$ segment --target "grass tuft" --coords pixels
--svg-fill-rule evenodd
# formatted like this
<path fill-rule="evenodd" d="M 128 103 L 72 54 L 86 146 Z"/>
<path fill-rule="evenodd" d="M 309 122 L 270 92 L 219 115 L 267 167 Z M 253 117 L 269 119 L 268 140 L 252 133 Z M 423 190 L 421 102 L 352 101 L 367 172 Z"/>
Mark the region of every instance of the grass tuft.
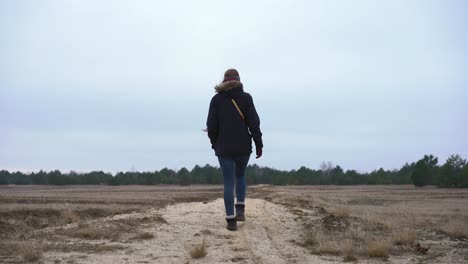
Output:
<path fill-rule="evenodd" d="M 112 238 L 113 234 L 105 230 L 94 227 L 86 226 L 82 227 L 79 227 L 79 228 L 75 230 L 71 230 L 67 235 L 77 238 L 88 239 L 93 240 L 107 238 Z"/>
<path fill-rule="evenodd" d="M 134 236 L 134 240 L 135 239 L 145 240 L 154 238 L 154 235 L 152 233 L 146 232 L 141 232 Z"/>
<path fill-rule="evenodd" d="M 205 239 L 205 237 L 200 245 L 196 245 L 190 252 L 190 256 L 195 259 L 197 259 L 205 257 L 207 254 L 207 248 Z"/>
<path fill-rule="evenodd" d="M 312 235 L 311 235 L 309 236 L 305 239 L 305 240 L 303 244 L 304 247 L 306 247 L 310 248 L 317 245 L 318 243 L 316 238 Z"/>
<path fill-rule="evenodd" d="M 451 221 L 442 227 L 442 231 L 443 231 L 447 234 L 452 237 L 459 238 L 468 238 L 468 226 L 461 221 Z"/>
<path fill-rule="evenodd" d="M 72 223 L 79 222 L 81 219 L 80 215 L 75 212 L 75 211 L 68 209 L 62 212 L 62 218 L 65 223 Z"/>
<path fill-rule="evenodd" d="M 367 253 L 369 257 L 376 258 L 383 258 L 385 259 L 389 257 L 388 253 L 389 251 L 389 243 L 390 242 L 382 240 L 384 241 L 373 241 L 368 243 L 367 248 Z"/>
<path fill-rule="evenodd" d="M 208 230 L 209 229 L 206 229 L 202 230 L 199 232 L 205 235 L 209 235 L 213 234 L 212 231 Z"/>
<path fill-rule="evenodd" d="M 393 235 L 393 240 L 394 244 L 399 245 L 412 245 L 416 239 L 416 232 L 413 230 L 405 229 L 405 230 L 397 232 Z"/>
<path fill-rule="evenodd" d="M 358 258 L 356 256 L 352 255 L 345 255 L 343 261 L 344 262 L 354 262 L 358 261 Z"/>
<path fill-rule="evenodd" d="M 344 258 L 343 261 L 346 262 L 350 262 L 357 261 L 357 257 L 355 255 L 356 251 L 355 246 L 352 240 L 344 240 L 342 246 L 342 253 Z"/>
<path fill-rule="evenodd" d="M 340 255 L 342 251 L 341 250 L 340 246 L 335 242 L 331 241 L 324 241 L 326 242 L 319 241 L 318 244 L 312 251 L 315 254 L 322 255 L 320 254 L 335 255 Z"/>
<path fill-rule="evenodd" d="M 19 248 L 19 252 L 23 259 L 27 262 L 37 262 L 43 257 L 43 253 L 41 248 L 31 243 L 22 243 Z"/>
<path fill-rule="evenodd" d="M 329 209 L 329 212 L 335 216 L 340 217 L 348 217 L 350 214 L 350 209 L 346 207 L 333 207 Z"/>
<path fill-rule="evenodd" d="M 158 216 L 154 218 L 155 221 L 159 223 L 168 224 L 169 224 L 168 221 L 161 216 Z"/>

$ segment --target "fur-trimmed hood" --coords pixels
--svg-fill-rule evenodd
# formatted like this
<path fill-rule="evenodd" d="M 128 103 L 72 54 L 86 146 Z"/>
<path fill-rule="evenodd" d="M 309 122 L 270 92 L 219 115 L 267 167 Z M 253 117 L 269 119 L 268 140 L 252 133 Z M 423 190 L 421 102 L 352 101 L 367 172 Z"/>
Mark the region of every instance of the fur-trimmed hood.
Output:
<path fill-rule="evenodd" d="M 234 88 L 240 87 L 241 89 L 242 90 L 243 90 L 243 86 L 241 82 L 239 81 L 228 81 L 215 86 L 215 90 L 217 94 L 218 93 L 225 91 L 228 91 Z"/>

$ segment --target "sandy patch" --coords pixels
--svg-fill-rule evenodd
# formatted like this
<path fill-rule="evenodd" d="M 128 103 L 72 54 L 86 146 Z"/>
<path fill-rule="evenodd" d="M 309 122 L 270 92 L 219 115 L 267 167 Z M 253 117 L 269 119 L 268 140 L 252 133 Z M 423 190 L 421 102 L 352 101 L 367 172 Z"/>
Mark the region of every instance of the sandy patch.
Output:
<path fill-rule="evenodd" d="M 323 257 L 312 255 L 305 249 L 297 245 L 296 241 L 300 241 L 303 228 L 300 224 L 294 220 L 295 216 L 286 208 L 261 199 L 248 199 L 246 203 L 246 222 L 239 222 L 237 232 L 228 231 L 225 227 L 224 206 L 222 198 L 209 203 L 182 203 L 169 206 L 161 210 L 152 209 L 145 212 L 122 215 L 108 218 L 98 224 L 102 224 L 106 221 L 114 221 L 118 219 L 162 216 L 168 223 L 155 223 L 140 230 L 153 234 L 154 238 L 146 240 L 129 240 L 120 242 L 127 249 L 95 254 L 87 254 L 48 252 L 45 257 L 46 262 L 57 260 L 68 261 L 74 263 L 187 263 L 340 263 L 341 259 L 337 257 Z M 207 256 L 201 259 L 191 259 L 189 252 L 196 245 L 200 244 L 205 237 L 207 244 Z M 106 241 L 95 241 L 98 244 Z"/>

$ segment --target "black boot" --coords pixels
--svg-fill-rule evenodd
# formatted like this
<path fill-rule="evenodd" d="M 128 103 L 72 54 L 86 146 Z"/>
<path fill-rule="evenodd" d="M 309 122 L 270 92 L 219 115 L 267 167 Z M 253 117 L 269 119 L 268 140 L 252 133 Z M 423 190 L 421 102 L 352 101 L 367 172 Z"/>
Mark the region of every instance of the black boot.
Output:
<path fill-rule="evenodd" d="M 226 219 L 227 223 L 227 229 L 231 231 L 236 231 L 237 229 L 237 223 L 236 218 L 229 218 L 231 219 Z"/>
<path fill-rule="evenodd" d="M 245 221 L 245 205 L 243 204 L 236 204 L 235 206 L 236 210 L 237 218 L 236 216 L 237 221 Z"/>

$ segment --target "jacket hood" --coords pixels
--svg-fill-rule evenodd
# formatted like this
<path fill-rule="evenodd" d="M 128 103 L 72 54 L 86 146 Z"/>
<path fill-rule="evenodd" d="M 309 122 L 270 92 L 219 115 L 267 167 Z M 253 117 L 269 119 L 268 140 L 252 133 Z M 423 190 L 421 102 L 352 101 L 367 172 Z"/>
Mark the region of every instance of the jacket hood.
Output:
<path fill-rule="evenodd" d="M 234 89 L 243 91 L 243 86 L 241 82 L 239 81 L 228 81 L 215 86 L 215 89 L 216 93 L 230 91 L 234 88 L 241 88 L 239 89 Z"/>

